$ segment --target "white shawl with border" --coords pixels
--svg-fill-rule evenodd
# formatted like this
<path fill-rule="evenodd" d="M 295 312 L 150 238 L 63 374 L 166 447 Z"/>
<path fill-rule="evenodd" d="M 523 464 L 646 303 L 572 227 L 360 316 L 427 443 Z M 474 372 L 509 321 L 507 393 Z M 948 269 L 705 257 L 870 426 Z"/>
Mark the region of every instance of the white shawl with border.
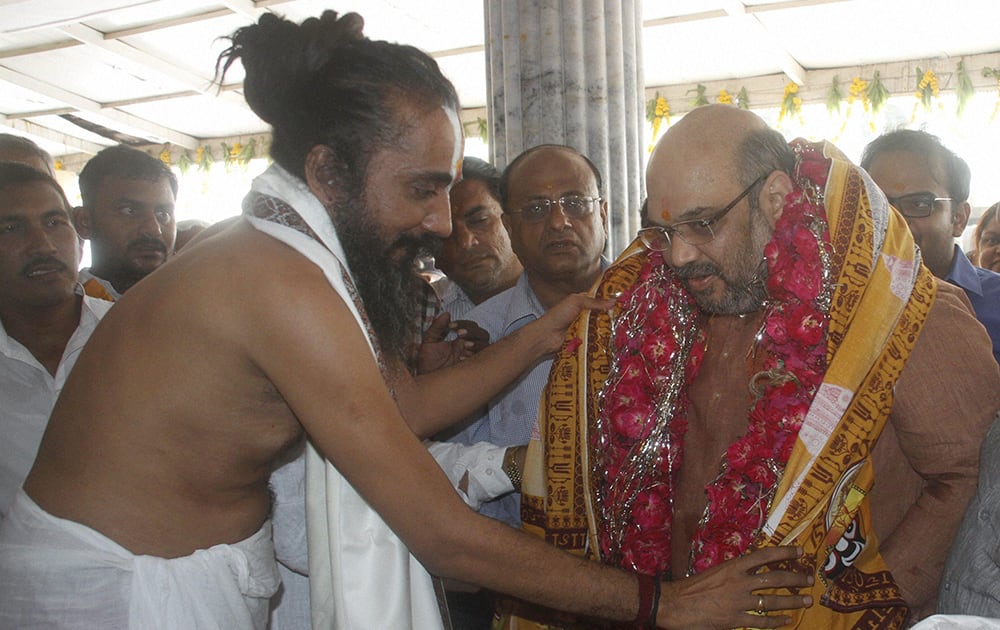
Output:
<path fill-rule="evenodd" d="M 325 460 L 310 443 L 306 453 L 306 509 L 312 624 L 313 630 L 368 630 L 378 628 L 433 630 L 444 627 L 430 575 L 402 542 L 329 461 Z M 363 331 L 365 327 L 343 277 L 342 269 L 348 269 L 345 254 L 328 213 L 303 182 L 275 164 L 253 182 L 251 192 L 244 201 L 244 208 L 259 194 L 275 197 L 292 206 L 323 243 L 317 241 L 294 229 L 250 216 L 244 216 L 254 227 L 289 245 L 322 269 L 330 284 L 350 310 Z M 372 339 L 368 339 L 374 360 L 375 354 Z"/>

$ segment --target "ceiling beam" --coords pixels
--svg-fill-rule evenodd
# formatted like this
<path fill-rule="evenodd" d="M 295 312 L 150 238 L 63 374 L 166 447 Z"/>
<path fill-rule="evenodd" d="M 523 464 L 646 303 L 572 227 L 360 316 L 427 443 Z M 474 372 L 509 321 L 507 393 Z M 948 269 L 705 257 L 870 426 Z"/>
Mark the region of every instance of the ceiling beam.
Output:
<path fill-rule="evenodd" d="M 106 39 L 105 35 L 97 30 L 82 24 L 76 24 L 59 28 L 60 31 L 88 45 L 97 47 L 130 61 L 152 69 L 169 78 L 191 89 L 206 95 L 214 90 L 212 80 L 168 62 L 156 55 L 148 53 L 118 39 Z M 247 108 L 244 100 L 230 93 L 224 92 L 218 96 L 223 100 L 242 108 Z"/>
<path fill-rule="evenodd" d="M 756 14 L 748 14 L 748 9 L 742 0 L 727 0 L 724 9 L 727 15 L 744 19 L 753 23 L 760 32 L 769 46 L 779 55 L 779 66 L 789 80 L 798 85 L 804 85 L 806 74 L 806 70 L 788 51 L 782 44 L 782 38 L 771 32 Z"/>
<path fill-rule="evenodd" d="M 10 118 L 0 115 L 0 125 L 33 137 L 65 146 L 83 153 L 95 154 L 105 147 L 105 146 L 76 137 L 31 121 Z"/>
<path fill-rule="evenodd" d="M 266 9 L 259 8 L 254 0 L 220 0 L 220 3 L 234 13 L 256 20 Z"/>
<path fill-rule="evenodd" d="M 0 79 L 38 93 L 71 106 L 81 111 L 94 113 L 166 141 L 193 149 L 199 144 L 194 137 L 181 133 L 121 111 L 105 107 L 100 103 L 64 89 L 0 66 Z"/>

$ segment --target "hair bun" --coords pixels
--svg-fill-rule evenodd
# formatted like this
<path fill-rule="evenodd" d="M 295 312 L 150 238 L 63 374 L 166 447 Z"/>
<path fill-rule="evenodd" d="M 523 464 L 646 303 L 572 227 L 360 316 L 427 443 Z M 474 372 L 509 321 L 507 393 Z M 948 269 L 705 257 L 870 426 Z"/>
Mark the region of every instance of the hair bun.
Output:
<path fill-rule="evenodd" d="M 300 91 L 307 88 L 314 76 L 335 54 L 337 50 L 364 39 L 364 20 L 358 13 L 349 13 L 338 17 L 337 11 L 327 10 L 318 18 L 309 18 L 299 25 L 271 13 L 264 13 L 257 23 L 239 29 L 230 37 L 231 45 L 219 57 L 216 72 L 217 81 L 221 84 L 226 72 L 237 59 L 241 60 L 245 71 L 244 92 L 248 105 L 263 120 L 273 126 L 285 117 L 293 113 Z"/>

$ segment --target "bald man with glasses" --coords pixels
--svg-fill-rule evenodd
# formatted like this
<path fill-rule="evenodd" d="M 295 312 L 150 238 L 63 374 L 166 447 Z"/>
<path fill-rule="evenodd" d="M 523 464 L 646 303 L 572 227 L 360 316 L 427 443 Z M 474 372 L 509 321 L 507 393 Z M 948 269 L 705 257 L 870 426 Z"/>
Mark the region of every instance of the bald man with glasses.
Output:
<path fill-rule="evenodd" d="M 946 553 L 976 482 L 979 443 L 1000 403 L 1000 370 L 991 359 L 986 336 L 962 301 L 961 290 L 937 279 L 923 266 L 904 219 L 893 212 L 871 179 L 828 144 L 787 141 L 755 114 L 727 105 L 709 105 L 689 112 L 660 138 L 647 166 L 645 224 L 638 237 L 604 273 L 593 294 L 617 300 L 613 310 L 583 312 L 553 362 L 538 414 L 539 430 L 528 446 L 522 481 L 522 529 L 572 552 L 644 574 L 679 577 L 699 573 L 759 546 L 804 545 L 805 557 L 790 567 L 812 577 L 812 607 L 792 613 L 792 628 L 902 628 L 933 611 Z M 518 630 L 553 620 L 535 611 L 519 610 Z M 763 588 L 749 608 L 764 615 L 770 589 Z"/>

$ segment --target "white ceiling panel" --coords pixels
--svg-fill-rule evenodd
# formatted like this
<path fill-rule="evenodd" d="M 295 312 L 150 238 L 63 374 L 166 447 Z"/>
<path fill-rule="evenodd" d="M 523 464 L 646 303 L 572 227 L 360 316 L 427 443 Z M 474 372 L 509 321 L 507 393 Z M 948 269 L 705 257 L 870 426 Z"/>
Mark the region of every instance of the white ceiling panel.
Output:
<path fill-rule="evenodd" d="M 259 133 L 267 127 L 247 108 L 238 89 L 226 89 L 219 97 L 209 84 L 218 54 L 228 45 L 221 39 L 268 9 L 298 22 L 332 7 L 342 12 L 357 11 L 365 18 L 367 36 L 419 46 L 436 57 L 444 73 L 454 82 L 464 107 L 481 108 L 487 104 L 482 0 L 7 0 L 0 0 L 0 121 L 18 132 L 40 132 L 47 142 L 65 133 L 67 151 L 114 142 L 123 133 L 146 142 L 167 142 L 187 148 L 208 140 Z M 787 80 L 806 83 L 800 93 L 817 100 L 838 68 L 843 77 L 901 61 L 911 70 L 896 73 L 895 93 L 911 92 L 912 66 L 934 66 L 942 75 L 942 89 L 949 89 L 948 78 L 963 55 L 976 56 L 972 74 L 980 89 L 995 89 L 980 73 L 984 66 L 1000 67 L 1000 0 L 642 0 L 645 83 L 648 88 L 664 87 L 682 100 L 687 90 L 702 82 L 735 90 L 755 80 L 767 87 L 753 96 L 777 98 Z M 237 62 L 226 77 L 227 87 L 238 88 L 244 74 Z M 68 112 L 91 126 L 87 131 L 51 113 Z"/>

